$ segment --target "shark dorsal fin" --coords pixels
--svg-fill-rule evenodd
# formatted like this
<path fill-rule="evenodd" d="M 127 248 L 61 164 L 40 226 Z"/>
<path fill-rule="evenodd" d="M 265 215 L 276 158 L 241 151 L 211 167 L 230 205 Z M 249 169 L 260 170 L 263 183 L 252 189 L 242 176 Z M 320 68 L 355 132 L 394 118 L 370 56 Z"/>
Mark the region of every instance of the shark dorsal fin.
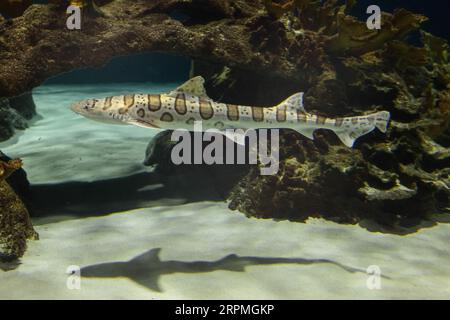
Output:
<path fill-rule="evenodd" d="M 289 97 L 285 100 L 276 106 L 276 108 L 286 108 L 287 112 L 291 111 L 295 112 L 299 111 L 306 114 L 306 110 L 304 109 L 303 102 L 303 97 L 304 93 L 302 92 L 298 92 Z"/>
<path fill-rule="evenodd" d="M 136 257 L 135 257 L 131 260 L 133 263 L 146 264 L 154 264 L 160 262 L 159 255 L 161 248 L 154 248 Z"/>
<path fill-rule="evenodd" d="M 204 82 L 205 82 L 204 78 L 200 76 L 197 76 L 190 79 L 184 83 L 176 89 L 172 91 L 169 95 L 174 96 L 175 96 L 180 93 L 185 93 L 204 98 L 209 98 L 204 87 Z"/>

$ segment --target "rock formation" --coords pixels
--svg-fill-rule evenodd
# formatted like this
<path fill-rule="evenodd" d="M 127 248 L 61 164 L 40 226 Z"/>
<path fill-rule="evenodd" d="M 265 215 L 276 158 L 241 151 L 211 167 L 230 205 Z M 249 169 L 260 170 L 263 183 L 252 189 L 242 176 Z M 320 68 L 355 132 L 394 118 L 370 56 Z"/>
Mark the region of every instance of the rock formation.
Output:
<path fill-rule="evenodd" d="M 382 13 L 382 30 L 367 30 L 365 23 L 348 14 L 355 1 L 344 1 L 187 0 L 117 0 L 100 7 L 104 15 L 84 17 L 82 29 L 70 31 L 65 28 L 65 12 L 57 5 L 32 5 L 17 19 L 0 22 L 0 97 L 12 97 L 30 90 L 51 76 L 77 68 L 89 66 L 101 66 L 116 56 L 152 51 L 172 53 L 191 57 L 194 62 L 193 73 L 207 77 L 207 90 L 212 98 L 226 102 L 265 106 L 272 106 L 296 91 L 305 91 L 305 106 L 308 111 L 332 117 L 347 116 L 381 110 L 391 111 L 392 121 L 387 135 L 374 132 L 359 139 L 353 149 L 344 148 L 331 132 L 317 130 L 314 142 L 294 132 L 284 131 L 280 147 L 280 170 L 277 176 L 259 176 L 259 168 L 253 167 L 230 195 L 230 207 L 252 216 L 303 221 L 312 216 L 323 217 L 341 222 L 356 223 L 366 219 L 374 220 L 386 227 L 405 227 L 409 231 L 434 214 L 449 210 L 449 134 L 450 78 L 447 41 L 421 32 L 422 45 L 415 46 L 405 40 L 405 36 L 418 29 L 426 17 L 400 9 L 392 13 Z"/>
<path fill-rule="evenodd" d="M 23 203 L 6 181 L 12 174 L 22 166 L 21 160 L 16 160 L 4 161 L 0 160 L 0 261 L 5 261 L 14 260 L 22 257 L 25 252 L 27 243 L 27 239 L 38 239 L 38 235 L 34 229 L 31 223 L 28 211 Z"/>

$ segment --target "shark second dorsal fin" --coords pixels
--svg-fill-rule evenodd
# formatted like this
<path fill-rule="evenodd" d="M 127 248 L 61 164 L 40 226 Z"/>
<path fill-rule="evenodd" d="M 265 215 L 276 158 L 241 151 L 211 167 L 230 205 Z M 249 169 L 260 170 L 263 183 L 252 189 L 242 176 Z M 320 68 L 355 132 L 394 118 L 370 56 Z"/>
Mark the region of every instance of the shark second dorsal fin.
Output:
<path fill-rule="evenodd" d="M 204 98 L 209 98 L 204 87 L 204 83 L 205 81 L 203 77 L 199 76 L 190 79 L 176 89 L 170 92 L 169 95 L 171 96 L 175 96 L 180 93 L 185 93 Z"/>
<path fill-rule="evenodd" d="M 276 106 L 276 108 L 286 108 L 287 112 L 291 111 L 295 112 L 299 111 L 303 113 L 307 113 L 306 112 L 303 105 L 303 97 L 304 93 L 302 92 L 298 92 L 289 97 L 285 100 Z"/>

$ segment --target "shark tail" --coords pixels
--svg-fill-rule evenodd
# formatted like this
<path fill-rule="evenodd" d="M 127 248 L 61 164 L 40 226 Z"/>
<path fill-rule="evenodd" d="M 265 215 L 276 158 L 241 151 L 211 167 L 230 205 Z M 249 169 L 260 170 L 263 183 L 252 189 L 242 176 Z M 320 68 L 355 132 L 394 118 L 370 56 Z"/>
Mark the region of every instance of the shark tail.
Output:
<path fill-rule="evenodd" d="M 336 133 L 339 138 L 345 145 L 349 147 L 353 147 L 355 140 L 360 137 L 372 131 L 377 127 L 381 132 L 386 133 L 390 117 L 390 113 L 386 111 L 381 111 L 376 113 L 370 114 L 363 117 L 356 117 L 346 118 L 352 124 L 348 127 L 338 127 L 331 129 Z M 364 121 L 363 125 L 360 121 Z"/>
<path fill-rule="evenodd" d="M 375 124 L 376 126 L 381 132 L 386 133 L 388 125 L 390 118 L 390 113 L 387 111 L 382 111 L 374 114 L 376 116 L 376 120 Z"/>

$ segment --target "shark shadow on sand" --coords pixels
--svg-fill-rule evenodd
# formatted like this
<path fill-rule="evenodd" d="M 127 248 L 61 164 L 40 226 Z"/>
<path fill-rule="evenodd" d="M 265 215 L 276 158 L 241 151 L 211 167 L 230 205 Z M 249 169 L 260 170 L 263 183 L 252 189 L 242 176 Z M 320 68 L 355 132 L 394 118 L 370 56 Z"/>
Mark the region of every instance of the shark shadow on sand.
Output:
<path fill-rule="evenodd" d="M 163 292 L 159 282 L 160 276 L 177 273 L 204 273 L 222 270 L 237 272 L 245 272 L 245 268 L 249 266 L 285 264 L 289 264 L 308 265 L 322 263 L 331 264 L 337 266 L 350 273 L 366 273 L 366 270 L 346 266 L 334 261 L 326 259 L 283 258 L 279 257 L 271 257 L 239 256 L 233 253 L 215 261 L 194 261 L 188 262 L 173 260 L 162 261 L 159 257 L 162 248 L 155 248 L 135 257 L 128 261 L 110 262 L 87 266 L 81 268 L 81 276 L 88 278 L 109 278 L 126 277 L 151 290 L 159 292 Z"/>

